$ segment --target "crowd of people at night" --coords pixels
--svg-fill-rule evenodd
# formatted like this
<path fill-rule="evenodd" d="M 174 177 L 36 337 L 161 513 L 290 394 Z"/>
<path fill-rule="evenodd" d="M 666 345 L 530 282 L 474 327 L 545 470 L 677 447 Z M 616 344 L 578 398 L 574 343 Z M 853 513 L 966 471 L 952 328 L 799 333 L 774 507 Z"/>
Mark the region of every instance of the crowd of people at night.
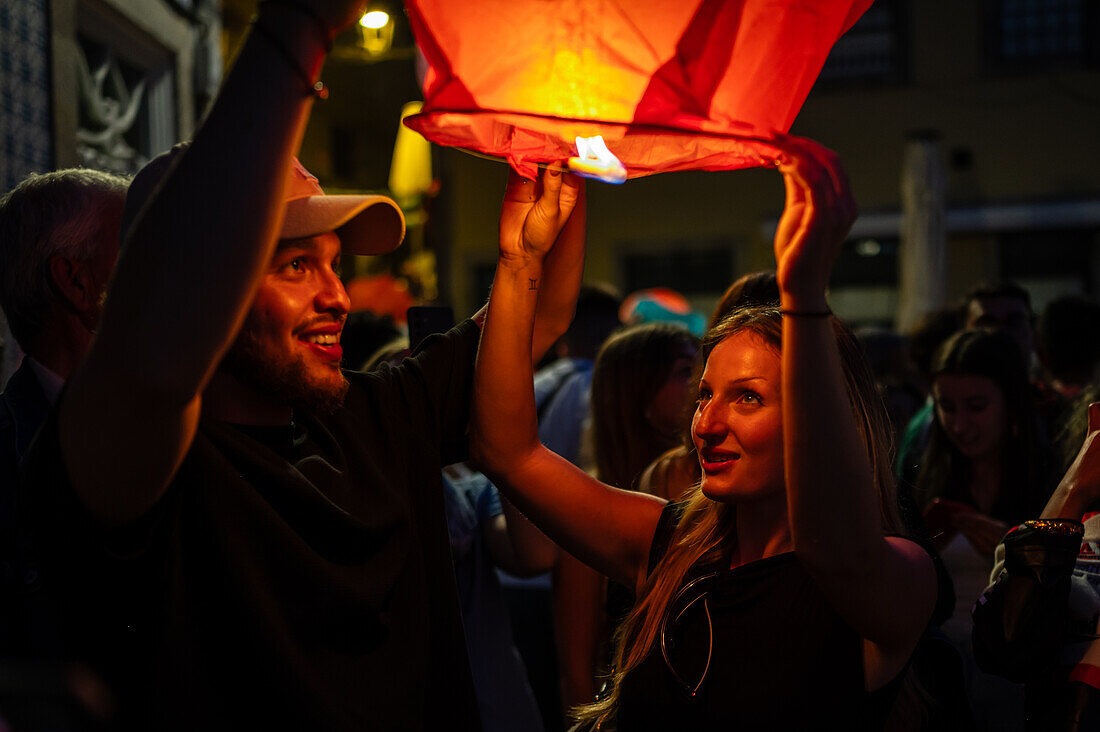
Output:
<path fill-rule="evenodd" d="M 412 344 L 392 326 L 351 321 L 340 255 L 391 253 L 406 232 L 402 211 L 385 196 L 328 196 L 296 157 L 315 96 L 314 80 L 335 34 L 358 18 L 356 0 L 265 3 L 195 138 L 150 161 L 133 179 L 78 168 L 30 175 L 0 199 L 0 307 L 24 359 L 0 393 L 0 730 L 645 730 L 717 729 L 1100 730 L 1100 404 L 1100 304 L 1083 296 L 1057 299 L 1036 316 L 1027 290 L 1011 283 L 977 284 L 959 305 L 928 314 L 911 334 L 849 328 L 829 310 L 826 286 L 858 211 L 840 157 L 814 141 L 781 135 L 773 142 L 787 200 L 774 238 L 775 270 L 748 273 L 731 284 L 708 319 L 668 310 L 666 293 L 625 299 L 606 284 L 584 283 L 585 183 L 552 164 L 534 181 L 511 174 L 501 206 L 499 256 L 488 305 L 453 327 Z"/>

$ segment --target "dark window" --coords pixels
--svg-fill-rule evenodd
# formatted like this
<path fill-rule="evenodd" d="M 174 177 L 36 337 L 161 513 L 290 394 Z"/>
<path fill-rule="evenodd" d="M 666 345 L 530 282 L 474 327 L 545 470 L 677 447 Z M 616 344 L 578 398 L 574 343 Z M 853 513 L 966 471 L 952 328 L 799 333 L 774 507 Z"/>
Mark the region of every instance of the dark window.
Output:
<path fill-rule="evenodd" d="M 1100 57 L 1100 5 L 1094 0 L 989 0 L 987 24 L 990 59 L 995 68 L 1004 71 L 1023 71 L 1039 68 L 1073 68 L 1096 65 Z"/>
<path fill-rule="evenodd" d="M 820 74 L 820 82 L 827 87 L 845 86 L 862 83 L 901 84 L 908 80 L 908 50 L 904 0 L 878 0 L 834 46 Z"/>

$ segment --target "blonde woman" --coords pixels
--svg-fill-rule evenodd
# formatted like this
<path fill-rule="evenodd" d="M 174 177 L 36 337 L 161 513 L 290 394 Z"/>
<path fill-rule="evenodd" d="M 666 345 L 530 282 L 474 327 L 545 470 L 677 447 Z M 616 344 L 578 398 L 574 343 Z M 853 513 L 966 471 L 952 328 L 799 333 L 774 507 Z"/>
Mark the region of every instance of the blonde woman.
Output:
<path fill-rule="evenodd" d="M 701 483 L 679 504 L 601 484 L 539 444 L 531 386 L 530 338 L 544 253 L 518 236 L 501 238 L 512 276 L 496 279 L 478 359 L 472 445 L 486 471 L 536 524 L 568 551 L 609 577 L 636 589 L 638 601 L 618 632 L 614 674 L 608 696 L 581 710 L 581 717 L 601 729 L 803 729 L 831 719 L 847 729 L 880 729 L 899 679 L 936 603 L 936 577 L 931 558 L 921 546 L 899 536 L 886 436 L 887 424 L 853 340 L 827 310 L 825 291 L 831 268 L 856 212 L 843 171 L 835 154 L 808 140 L 783 138 L 777 164 L 786 184 L 786 207 L 774 239 L 782 312 L 767 308 L 738 311 L 711 330 L 703 345 L 704 367 L 692 429 L 702 473 Z"/>

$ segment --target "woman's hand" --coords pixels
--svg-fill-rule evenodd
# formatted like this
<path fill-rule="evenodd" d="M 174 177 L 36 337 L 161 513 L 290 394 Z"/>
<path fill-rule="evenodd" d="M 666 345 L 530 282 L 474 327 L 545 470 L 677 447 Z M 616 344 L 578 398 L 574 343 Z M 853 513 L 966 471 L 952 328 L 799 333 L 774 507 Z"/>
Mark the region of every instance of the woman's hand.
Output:
<path fill-rule="evenodd" d="M 571 174 L 563 174 L 559 163 L 545 168 L 540 181 L 526 180 L 510 169 L 500 220 L 500 255 L 502 260 L 512 262 L 541 261 L 550 250 L 577 203 L 580 193 L 580 180 Z"/>
<path fill-rule="evenodd" d="M 784 296 L 784 307 L 809 310 L 823 310 L 825 306 L 824 296 L 833 264 L 858 212 L 845 172 L 836 153 L 809 139 L 786 136 L 779 138 L 777 145 L 783 153 L 778 162 L 778 169 L 783 176 L 786 189 L 785 209 L 778 225 L 774 243 L 778 284 Z"/>
<path fill-rule="evenodd" d="M 1055 491 L 1042 514 L 1042 518 L 1066 518 L 1080 520 L 1085 512 L 1095 509 L 1100 503 L 1100 403 L 1091 403 L 1088 407 L 1088 431 L 1079 452 Z"/>

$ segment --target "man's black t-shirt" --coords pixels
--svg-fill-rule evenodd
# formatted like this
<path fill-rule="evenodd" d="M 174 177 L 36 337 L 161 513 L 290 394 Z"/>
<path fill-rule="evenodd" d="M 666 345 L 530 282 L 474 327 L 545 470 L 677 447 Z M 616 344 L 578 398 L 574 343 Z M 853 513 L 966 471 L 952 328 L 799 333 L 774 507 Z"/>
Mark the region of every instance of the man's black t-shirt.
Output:
<path fill-rule="evenodd" d="M 49 587 L 62 607 L 64 632 L 73 654 L 102 676 L 116 693 L 116 718 L 128 729 L 263 729 L 360 730 L 478 729 L 477 710 L 454 587 L 441 490 L 440 466 L 462 459 L 478 330 L 469 320 L 447 334 L 431 338 L 401 367 L 347 375 L 351 384 L 344 406 L 328 418 L 297 415 L 292 426 L 267 430 L 203 421 L 181 468 L 158 504 L 143 519 L 121 530 L 104 531 L 90 519 L 73 494 L 60 457 L 55 413 L 25 461 L 22 492 L 39 533 Z"/>

